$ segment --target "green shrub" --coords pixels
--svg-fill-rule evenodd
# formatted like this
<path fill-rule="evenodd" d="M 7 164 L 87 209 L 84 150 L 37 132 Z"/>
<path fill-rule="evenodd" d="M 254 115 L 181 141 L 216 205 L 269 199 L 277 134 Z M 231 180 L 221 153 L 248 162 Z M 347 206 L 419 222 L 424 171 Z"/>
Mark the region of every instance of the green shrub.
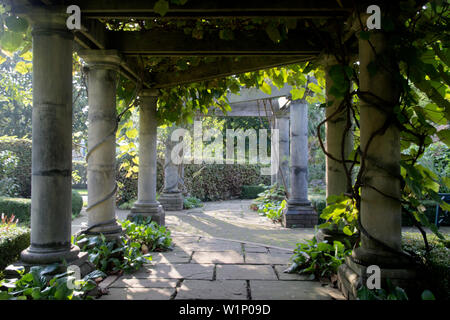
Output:
<path fill-rule="evenodd" d="M 259 185 L 243 185 L 241 188 L 241 199 L 254 199 L 258 197 L 258 194 L 262 193 L 265 190 L 263 186 Z"/>
<path fill-rule="evenodd" d="M 30 231 L 28 228 L 20 227 L 16 225 L 8 225 L 0 224 L 0 270 L 4 269 L 8 265 L 16 261 L 19 256 L 20 252 L 28 247 L 30 243 Z"/>
<path fill-rule="evenodd" d="M 77 173 L 79 177 L 79 181 L 76 181 L 72 180 L 72 187 L 78 189 L 86 189 L 87 187 L 87 165 L 85 161 L 73 161 L 72 164 L 72 171 Z"/>
<path fill-rule="evenodd" d="M 13 157 L 15 161 L 14 165 L 7 174 L 9 177 L 14 179 L 18 186 L 18 196 L 26 198 L 30 198 L 31 194 L 31 155 L 32 149 L 31 144 L 31 140 L 27 139 L 19 139 L 15 137 L 3 136 L 0 139 L 0 152 L 8 152 L 8 158 L 10 159 Z M 2 172 L 6 166 L 2 162 L 0 165 L 0 178 L 3 178 L 6 173 Z"/>
<path fill-rule="evenodd" d="M 72 191 L 72 213 L 73 217 L 77 217 L 80 213 L 83 206 L 83 200 L 81 196 L 77 191 L 73 190 Z"/>
<path fill-rule="evenodd" d="M 0 213 L 4 213 L 9 216 L 14 215 L 18 218 L 20 223 L 25 225 L 29 225 L 30 221 L 31 207 L 31 199 L 19 198 L 10 198 L 0 197 Z M 83 205 L 83 201 L 81 196 L 76 191 L 72 190 L 72 214 L 74 217 L 78 216 L 81 211 Z"/>
<path fill-rule="evenodd" d="M 183 201 L 183 205 L 184 209 L 190 209 L 194 208 L 203 207 L 203 204 L 202 204 L 200 199 L 193 197 L 185 197 Z"/>
<path fill-rule="evenodd" d="M 18 219 L 21 224 L 29 225 L 30 221 L 31 205 L 31 199 L 19 198 L 8 198 L 0 197 L 0 213 L 3 213 L 8 216 L 14 215 Z"/>
<path fill-rule="evenodd" d="M 403 233 L 402 245 L 403 249 L 415 256 L 422 265 L 424 270 L 420 274 L 425 276 L 425 282 L 427 287 L 422 289 L 428 289 L 435 294 L 437 299 L 441 299 L 446 300 L 450 299 L 450 242 L 448 236 L 446 238 L 446 242 L 439 239 L 434 235 L 428 235 L 427 238 L 431 249 L 429 253 L 426 252 L 424 242 L 422 236 L 418 233 Z"/>
<path fill-rule="evenodd" d="M 434 224 L 435 222 L 436 210 L 436 203 L 431 200 L 423 200 L 422 203 L 426 209 L 425 214 L 425 215 L 430 223 Z M 402 226 L 414 226 L 413 221 L 411 216 L 404 212 L 402 214 Z M 444 217 L 444 220 L 439 224 L 442 226 L 450 226 L 450 214 L 443 216 L 441 211 L 439 219 L 440 217 L 440 219 Z"/>

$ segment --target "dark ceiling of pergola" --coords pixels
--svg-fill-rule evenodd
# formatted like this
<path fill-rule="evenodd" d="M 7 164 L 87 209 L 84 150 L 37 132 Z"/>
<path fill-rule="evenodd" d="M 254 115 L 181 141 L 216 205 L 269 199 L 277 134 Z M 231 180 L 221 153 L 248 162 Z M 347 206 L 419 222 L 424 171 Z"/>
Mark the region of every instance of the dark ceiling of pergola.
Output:
<path fill-rule="evenodd" d="M 119 20 L 140 19 L 144 20 L 155 19 L 162 21 L 181 19 L 187 20 L 198 19 L 243 19 L 262 18 L 269 19 L 286 18 L 324 20 L 341 23 L 346 20 L 353 9 L 353 1 L 338 0 L 189 0 L 185 5 L 177 6 L 170 4 L 170 8 L 164 18 L 152 10 L 157 0 L 18 0 L 18 1 L 30 5 L 46 7 L 54 6 L 63 9 L 70 5 L 79 5 L 82 16 L 82 30 L 75 32 L 75 41 L 78 48 L 91 49 L 118 50 L 123 57 L 122 74 L 133 80 L 143 77 L 145 87 L 167 87 L 180 84 L 217 78 L 235 74 L 311 60 L 323 50 L 323 46 L 317 45 L 317 36 L 307 28 L 297 28 L 289 31 L 288 39 L 277 44 L 271 41 L 263 29 L 256 33 L 236 32 L 233 40 L 223 40 L 216 36 L 210 35 L 198 40 L 180 30 L 109 31 L 104 22 L 113 19 Z M 142 72 L 142 59 L 148 57 L 179 57 L 212 56 L 217 58 L 209 63 L 204 61 L 187 71 L 157 72 Z"/>

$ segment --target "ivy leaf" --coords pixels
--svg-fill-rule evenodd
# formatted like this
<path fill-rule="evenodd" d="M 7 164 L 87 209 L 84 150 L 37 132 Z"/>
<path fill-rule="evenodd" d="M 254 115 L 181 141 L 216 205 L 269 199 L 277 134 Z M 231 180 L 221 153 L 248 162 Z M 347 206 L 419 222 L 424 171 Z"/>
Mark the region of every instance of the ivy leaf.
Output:
<path fill-rule="evenodd" d="M 5 31 L 1 37 L 0 43 L 3 50 L 5 50 L 11 53 L 15 52 L 20 46 L 21 46 L 23 37 L 22 34 L 14 32 L 7 32 Z"/>
<path fill-rule="evenodd" d="M 271 93 L 271 86 L 264 81 L 260 87 L 261 91 L 262 91 L 267 94 L 270 95 Z"/>
<path fill-rule="evenodd" d="M 10 16 L 5 19 L 5 23 L 9 30 L 14 32 L 21 33 L 26 31 L 28 27 L 28 23 L 26 19 L 18 17 L 12 16 Z"/>
<path fill-rule="evenodd" d="M 437 135 L 442 142 L 446 144 L 446 145 L 450 147 L 450 129 L 445 129 L 437 132 Z"/>
<path fill-rule="evenodd" d="M 292 100 L 298 100 L 303 98 L 305 92 L 305 88 L 301 87 L 302 88 L 294 88 L 291 90 Z"/>
<path fill-rule="evenodd" d="M 154 11 L 162 16 L 163 16 L 168 12 L 169 8 L 169 2 L 165 0 L 158 0 L 155 4 L 153 9 Z"/>
<path fill-rule="evenodd" d="M 278 29 L 275 25 L 271 24 L 267 26 L 265 30 L 270 39 L 274 42 L 277 43 L 281 41 L 281 35 Z"/>

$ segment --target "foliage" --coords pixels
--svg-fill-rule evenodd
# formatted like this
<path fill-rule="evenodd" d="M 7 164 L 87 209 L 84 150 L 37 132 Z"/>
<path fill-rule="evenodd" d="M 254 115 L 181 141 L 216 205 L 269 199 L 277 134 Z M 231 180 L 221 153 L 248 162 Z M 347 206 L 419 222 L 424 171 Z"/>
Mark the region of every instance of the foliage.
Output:
<path fill-rule="evenodd" d="M 107 274 L 113 274 L 123 271 L 126 273 L 130 273 L 136 271 L 145 263 L 152 260 L 151 255 L 142 253 L 140 243 L 134 242 L 129 238 L 122 236 L 115 241 L 108 241 L 102 233 L 98 236 L 87 237 L 83 234 L 74 239 L 75 244 L 79 245 L 82 251 L 87 251 L 89 254 L 89 261 L 95 265 L 97 269 Z"/>
<path fill-rule="evenodd" d="M 443 143 L 438 141 L 431 144 L 427 147 L 422 157 L 420 158 L 419 163 L 434 173 L 438 179 L 439 187 L 440 185 L 439 192 L 442 193 L 450 193 L 450 189 L 447 185 L 446 181 L 450 178 L 450 150 L 448 146 Z"/>
<path fill-rule="evenodd" d="M 2 218 L 0 224 L 0 270 L 4 269 L 7 265 L 15 261 L 18 257 L 21 251 L 25 249 L 29 246 L 30 242 L 30 230 L 27 228 L 17 226 L 18 221 L 13 214 L 9 219 L 2 213 Z"/>
<path fill-rule="evenodd" d="M 72 191 L 72 215 L 73 217 L 77 217 L 80 213 L 83 205 L 83 200 L 79 193 L 77 191 L 73 190 Z"/>
<path fill-rule="evenodd" d="M 352 198 L 342 195 L 338 196 L 332 195 L 327 198 L 328 206 L 324 208 L 320 216 L 320 217 L 326 221 L 326 222 L 320 225 L 319 224 L 319 228 L 327 228 L 329 229 L 336 228 L 340 231 L 349 236 L 352 236 L 357 230 L 357 220 L 358 212 L 356 208 L 355 202 Z"/>
<path fill-rule="evenodd" d="M 427 237 L 430 249 L 428 253 L 419 233 L 404 233 L 402 241 L 402 249 L 414 256 L 418 262 L 422 267 L 421 275 L 424 275 L 424 282 L 429 289 L 435 294 L 437 299 L 441 299 L 448 300 L 450 297 L 450 240 L 448 236 L 443 240 L 434 235 L 429 235 Z"/>
<path fill-rule="evenodd" d="M 0 139 L 0 180 L 7 179 L 11 181 L 9 185 L 14 185 L 14 192 L 9 192 L 8 196 L 19 196 L 29 198 L 31 194 L 31 140 L 18 138 L 13 136 L 2 136 Z"/>
<path fill-rule="evenodd" d="M 190 197 L 185 197 L 183 201 L 183 208 L 186 209 L 190 209 L 194 208 L 203 207 L 201 200 L 195 197 L 189 196 Z"/>
<path fill-rule="evenodd" d="M 11 279 L 6 279 L 0 280 L 0 300 L 76 300 L 89 299 L 88 292 L 96 287 L 96 283 L 92 279 L 93 275 L 97 276 L 99 274 L 97 270 L 80 280 L 76 279 L 73 275 L 73 271 L 69 271 L 55 275 L 51 277 L 48 275 L 58 270 L 60 266 L 57 264 L 46 266 L 32 266 L 27 274 L 24 269 L 15 269 L 21 278 Z"/>
<path fill-rule="evenodd" d="M 263 208 L 258 210 L 259 215 L 264 215 L 268 218 L 274 222 L 281 222 L 283 214 L 283 211 L 286 207 L 286 200 L 282 200 L 281 202 L 274 203 L 272 202 L 266 203 Z"/>
<path fill-rule="evenodd" d="M 370 290 L 364 285 L 359 288 L 357 292 L 357 298 L 360 300 L 408 300 L 408 296 L 404 290 L 398 286 L 394 287 L 389 279 L 387 279 L 387 290 L 383 289 L 384 288 Z"/>
<path fill-rule="evenodd" d="M 258 194 L 262 193 L 265 190 L 263 186 L 259 185 L 243 185 L 241 188 L 241 199 L 254 199 L 258 197 Z"/>
<path fill-rule="evenodd" d="M 120 223 L 125 230 L 127 236 L 132 242 L 139 243 L 142 252 L 166 251 L 172 248 L 172 240 L 170 235 L 170 231 L 163 226 L 160 226 L 155 222 L 148 218 L 140 216 L 135 216 L 132 221 L 128 220 L 121 221 Z"/>
<path fill-rule="evenodd" d="M 72 161 L 72 173 L 76 172 L 76 173 L 79 178 L 76 182 L 73 178 L 72 180 L 72 187 L 77 189 L 79 188 L 83 189 L 87 188 L 87 165 L 85 161 Z"/>
<path fill-rule="evenodd" d="M 332 245 L 326 242 L 328 241 L 318 242 L 315 237 L 311 240 L 307 240 L 302 243 L 298 243 L 291 260 L 293 261 L 292 265 L 284 272 L 290 273 L 297 272 L 301 274 L 311 274 L 311 279 L 330 278 L 337 273 L 338 267 L 343 263 L 346 256 L 350 254 L 351 250 L 347 249 L 345 245 L 338 241 L 334 241 Z"/>
<path fill-rule="evenodd" d="M 264 189 L 252 203 L 251 208 L 256 211 L 262 210 L 265 208 L 266 204 L 281 203 L 281 201 L 285 199 L 286 196 L 285 191 L 283 186 L 279 186 L 276 182 L 275 184 L 269 186 L 259 185 Z"/>

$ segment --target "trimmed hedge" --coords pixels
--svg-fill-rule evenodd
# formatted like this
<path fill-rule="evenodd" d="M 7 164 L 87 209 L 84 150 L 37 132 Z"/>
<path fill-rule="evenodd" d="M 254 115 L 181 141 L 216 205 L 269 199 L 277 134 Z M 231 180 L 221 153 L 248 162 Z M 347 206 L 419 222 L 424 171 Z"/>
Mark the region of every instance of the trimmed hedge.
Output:
<path fill-rule="evenodd" d="M 30 224 L 31 206 L 31 199 L 19 198 L 10 198 L 0 197 L 0 213 L 5 213 L 5 215 L 10 216 L 14 214 L 16 218 L 18 218 L 20 224 L 28 225 Z M 82 198 L 79 193 L 72 189 L 72 212 L 73 216 L 78 216 L 81 211 L 83 204 Z"/>
<path fill-rule="evenodd" d="M 265 191 L 264 187 L 257 185 L 251 185 L 249 186 L 245 185 L 241 187 L 241 199 L 255 199 L 259 196 L 257 195 Z"/>
<path fill-rule="evenodd" d="M 0 225 L 0 270 L 3 270 L 5 267 L 14 262 L 18 259 L 20 253 L 29 246 L 30 242 L 30 229 L 16 226 L 10 226 L 8 229 Z"/>
<path fill-rule="evenodd" d="M 20 188 L 19 192 L 19 196 L 25 198 L 30 198 L 31 194 L 31 162 L 32 154 L 31 156 L 32 149 L 31 144 L 31 140 L 27 139 L 20 139 L 15 137 L 3 136 L 0 139 L 0 151 L 8 151 L 12 152 L 17 159 L 18 163 L 10 174 L 16 181 Z"/>
<path fill-rule="evenodd" d="M 19 198 L 10 198 L 0 197 L 0 213 L 3 213 L 8 216 L 15 215 L 15 217 L 19 219 L 19 223 L 29 225 L 30 221 L 31 205 L 31 199 Z"/>

